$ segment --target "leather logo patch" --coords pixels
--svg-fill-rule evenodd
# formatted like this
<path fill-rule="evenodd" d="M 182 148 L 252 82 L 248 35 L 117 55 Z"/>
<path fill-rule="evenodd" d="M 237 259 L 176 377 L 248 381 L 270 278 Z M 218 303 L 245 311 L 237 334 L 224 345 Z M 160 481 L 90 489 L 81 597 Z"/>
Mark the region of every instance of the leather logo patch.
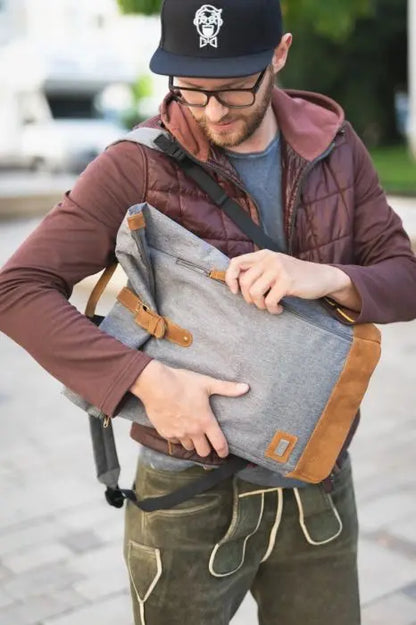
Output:
<path fill-rule="evenodd" d="M 273 439 L 266 451 L 265 456 L 279 463 L 286 463 L 293 451 L 297 443 L 298 437 L 282 431 L 278 431 L 273 438 Z"/>

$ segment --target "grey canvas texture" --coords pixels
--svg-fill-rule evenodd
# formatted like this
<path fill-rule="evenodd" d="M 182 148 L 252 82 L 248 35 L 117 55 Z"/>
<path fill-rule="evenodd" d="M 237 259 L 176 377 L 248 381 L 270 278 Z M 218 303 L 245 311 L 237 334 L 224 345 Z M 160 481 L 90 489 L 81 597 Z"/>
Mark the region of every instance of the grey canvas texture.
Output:
<path fill-rule="evenodd" d="M 139 349 L 170 366 L 184 368 L 222 379 L 249 383 L 249 394 L 239 398 L 211 397 L 211 405 L 229 443 L 231 453 L 245 458 L 264 468 L 286 475 L 295 468 L 343 369 L 353 341 L 353 329 L 343 325 L 324 311 L 320 303 L 293 298 L 283 298 L 283 315 L 275 316 L 247 304 L 241 294 L 233 295 L 226 285 L 208 277 L 211 270 L 226 270 L 231 260 L 220 251 L 181 226 L 146 202 L 130 208 L 117 236 L 116 255 L 128 278 L 128 286 L 147 306 L 193 334 L 193 344 L 189 347 L 181 347 L 164 339 L 156 339 L 136 324 L 134 314 L 117 302 L 101 324 L 101 330 L 115 337 L 133 349 Z M 278 430 L 297 437 L 296 444 L 286 463 L 278 463 L 264 454 Z M 131 396 L 123 405 L 119 416 L 151 427 L 141 400 Z M 95 417 L 104 417 L 101 411 L 67 389 L 66 395 L 79 406 Z M 146 230 L 130 231 L 127 217 L 142 212 L 145 218 Z"/>

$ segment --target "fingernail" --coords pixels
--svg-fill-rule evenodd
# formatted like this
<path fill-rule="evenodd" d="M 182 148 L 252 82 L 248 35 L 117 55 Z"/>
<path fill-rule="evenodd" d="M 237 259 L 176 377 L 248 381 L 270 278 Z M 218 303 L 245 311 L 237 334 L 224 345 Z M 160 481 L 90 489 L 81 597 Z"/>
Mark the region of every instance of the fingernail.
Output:
<path fill-rule="evenodd" d="M 237 385 L 238 391 L 243 392 L 247 392 L 249 389 L 250 388 L 248 384 L 244 383 L 240 383 Z"/>

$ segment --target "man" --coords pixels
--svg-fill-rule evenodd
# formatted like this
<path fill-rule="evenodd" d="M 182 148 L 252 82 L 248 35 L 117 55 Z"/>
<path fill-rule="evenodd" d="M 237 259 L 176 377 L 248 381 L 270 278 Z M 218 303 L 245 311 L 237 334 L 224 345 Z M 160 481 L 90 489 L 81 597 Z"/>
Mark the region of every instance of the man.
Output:
<path fill-rule="evenodd" d="M 171 442 L 179 457 L 184 449 L 205 457 L 214 449 L 222 458 L 228 454 L 227 443 L 208 402 L 213 393 L 234 397 L 249 392 L 248 380 L 222 381 L 190 371 L 174 369 L 131 350 L 96 328 L 66 302 L 75 283 L 112 262 L 117 231 L 128 207 L 144 199 L 233 258 L 225 278 L 231 291 L 268 314 L 279 315 L 282 296 L 291 295 L 313 300 L 327 295 L 344 307 L 356 322 L 391 322 L 416 318 L 416 262 L 399 218 L 388 206 L 366 150 L 348 123 L 339 104 L 317 94 L 286 92 L 274 88 L 274 78 L 286 64 L 293 36 L 283 33 L 278 0 L 217 0 L 214 6 L 191 0 L 165 0 L 162 15 L 162 40 L 151 62 L 152 71 L 169 76 L 170 92 L 161 107 L 161 114 L 144 125 L 165 128 L 279 244 L 282 252 L 256 251 L 253 244 L 167 155 L 125 141 L 110 148 L 89 166 L 72 189 L 10 260 L 0 275 L 0 327 L 29 351 L 52 375 L 113 417 L 128 391 L 140 398 L 159 435 Z M 332 489 L 293 482 L 258 468 L 245 469 L 237 478 L 170 510 L 146 514 L 129 504 L 126 513 L 125 555 L 130 575 L 136 625 L 178 624 L 227 625 L 249 589 L 258 603 L 260 625 L 357 625 L 360 621 L 356 560 L 357 521 L 349 457 L 343 452 L 332 475 Z M 167 493 L 205 473 L 202 467 L 143 448 L 135 485 L 139 498 Z"/>

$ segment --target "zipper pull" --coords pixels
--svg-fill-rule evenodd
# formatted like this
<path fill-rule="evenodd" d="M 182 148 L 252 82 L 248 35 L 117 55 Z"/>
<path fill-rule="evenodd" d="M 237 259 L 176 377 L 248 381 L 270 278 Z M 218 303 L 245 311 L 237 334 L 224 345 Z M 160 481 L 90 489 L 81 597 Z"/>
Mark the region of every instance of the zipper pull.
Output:
<path fill-rule="evenodd" d="M 106 429 L 108 428 L 111 422 L 111 418 L 109 416 L 105 416 L 103 420 L 103 428 Z"/>

